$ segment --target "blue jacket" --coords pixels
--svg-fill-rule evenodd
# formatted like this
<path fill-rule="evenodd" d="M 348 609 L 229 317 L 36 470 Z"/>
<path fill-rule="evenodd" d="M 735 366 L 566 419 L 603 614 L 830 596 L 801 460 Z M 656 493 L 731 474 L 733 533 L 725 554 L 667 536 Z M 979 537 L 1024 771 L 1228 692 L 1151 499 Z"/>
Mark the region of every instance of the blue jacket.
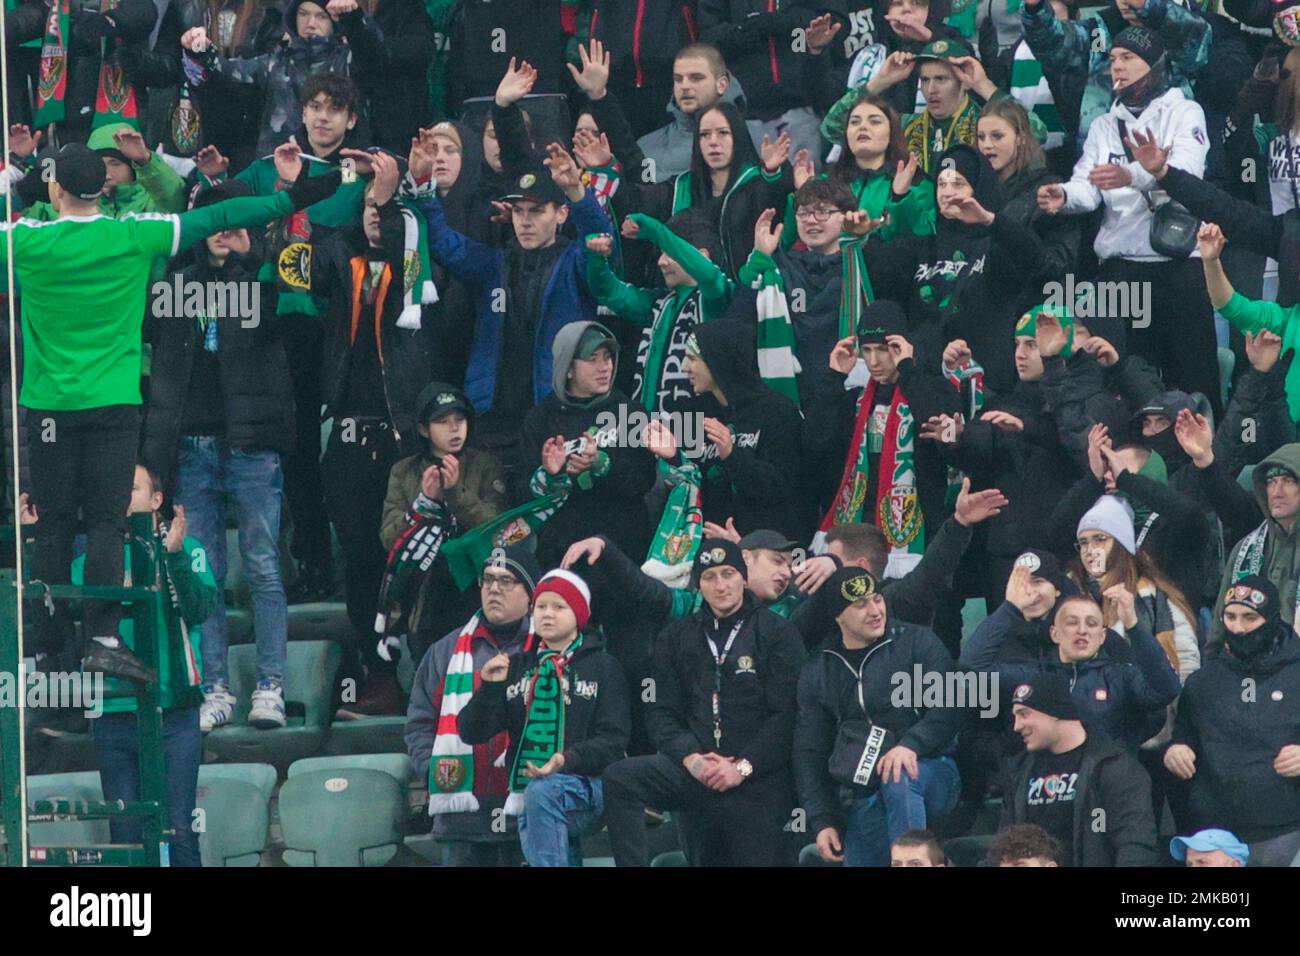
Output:
<path fill-rule="evenodd" d="M 1110 633 L 1094 658 L 1082 662 L 1062 663 L 1054 650 L 1036 662 L 999 661 L 1003 643 L 1021 612 L 1009 602 L 1005 602 L 979 625 L 962 652 L 960 668 L 997 672 L 1004 704 L 1017 684 L 1028 682 L 1044 670 L 1055 669 L 1069 680 L 1073 698 L 1085 726 L 1090 732 L 1102 732 L 1134 751 L 1152 732 L 1147 720 L 1151 711 L 1162 711 L 1176 699 L 1181 689 L 1180 681 L 1155 637 L 1142 622 L 1128 632 L 1134 662 L 1119 661 L 1110 651 L 1111 642 L 1126 639 Z"/>
<path fill-rule="evenodd" d="M 505 316 L 500 303 L 508 282 L 505 252 L 460 234 L 446 223 L 440 201 L 434 195 L 417 199 L 416 204 L 427 220 L 430 254 L 457 278 L 471 287 L 476 298 L 476 320 L 464 390 L 480 415 L 491 407 L 495 393 Z M 534 404 L 538 404 L 553 391 L 551 346 L 558 329 L 573 321 L 597 319 L 597 304 L 586 283 L 585 237 L 594 234 L 613 234 L 614 228 L 590 189 L 581 201 L 570 204 L 570 218 L 579 239 L 569 243 L 556 261 L 541 299 L 541 315 L 533 348 Z"/>

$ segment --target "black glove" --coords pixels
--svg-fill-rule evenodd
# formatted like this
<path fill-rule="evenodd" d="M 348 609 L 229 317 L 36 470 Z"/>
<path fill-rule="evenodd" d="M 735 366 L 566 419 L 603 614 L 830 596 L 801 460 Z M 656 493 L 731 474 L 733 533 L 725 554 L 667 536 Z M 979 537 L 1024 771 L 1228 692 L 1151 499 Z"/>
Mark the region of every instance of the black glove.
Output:
<path fill-rule="evenodd" d="M 105 14 L 90 10 L 75 10 L 70 15 L 72 33 L 80 41 L 96 41 L 115 36 L 117 31 L 117 23 Z"/>
<path fill-rule="evenodd" d="M 337 169 L 325 174 L 315 176 L 311 175 L 308 161 L 303 160 L 301 173 L 287 191 L 293 202 L 295 211 L 304 209 L 333 195 L 341 184 L 341 172 Z"/>

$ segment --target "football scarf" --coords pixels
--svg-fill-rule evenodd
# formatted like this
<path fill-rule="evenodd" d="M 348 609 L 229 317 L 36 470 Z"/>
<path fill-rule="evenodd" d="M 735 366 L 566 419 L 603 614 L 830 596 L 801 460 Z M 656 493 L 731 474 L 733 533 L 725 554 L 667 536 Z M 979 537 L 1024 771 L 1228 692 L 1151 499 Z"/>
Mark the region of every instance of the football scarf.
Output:
<path fill-rule="evenodd" d="M 638 362 L 633 397 L 649 414 L 665 413 L 679 406 L 678 388 L 662 380 L 664 368 L 675 354 L 677 360 L 669 366 L 677 370 L 683 367 L 684 343 L 699 322 L 704 320 L 702 303 L 698 287 L 681 287 L 656 301 L 654 317 L 650 326 L 644 330 L 638 348 Z M 676 377 L 676 384 L 684 386 L 688 380 L 680 372 Z"/>
<path fill-rule="evenodd" d="M 421 495 L 407 516 L 408 524 L 389 551 L 379 596 L 375 630 L 383 642 L 400 640 L 401 635 L 409 632 L 410 618 L 424 584 L 429 578 L 435 561 L 445 541 L 457 532 L 457 523 L 444 504 Z"/>
<path fill-rule="evenodd" d="M 67 90 L 68 46 L 70 19 L 70 0 L 56 0 L 50 11 L 41 48 L 40 63 L 33 128 L 64 121 L 66 113 L 65 99 Z"/>
<path fill-rule="evenodd" d="M 757 360 L 760 374 L 768 386 L 800 405 L 797 376 L 801 368 L 795 353 L 796 337 L 788 305 L 784 279 L 774 259 L 765 253 L 755 250 L 741 272 L 741 279 L 757 292 L 756 308 L 758 317 L 757 340 Z"/>
<path fill-rule="evenodd" d="M 1045 134 L 1042 138 L 1044 148 L 1050 150 L 1063 146 L 1065 139 L 1065 129 L 1041 64 L 1033 54 L 1027 41 L 1022 40 L 1015 48 L 1010 77 L 1009 94 L 1020 103 L 1031 117 L 1036 117 L 1042 125 Z"/>
<path fill-rule="evenodd" d="M 538 648 L 536 668 L 524 675 L 526 715 L 509 778 L 509 795 L 505 804 L 506 816 L 520 816 L 524 808 L 523 793 L 532 779 L 522 772 L 531 763 L 539 768 L 564 749 L 566 693 L 567 679 L 565 672 L 573 657 L 584 642 L 581 634 L 562 652 L 554 651 L 530 633 L 525 646 L 525 653 L 534 645 Z"/>
<path fill-rule="evenodd" d="M 178 91 L 177 100 L 171 111 L 169 119 L 169 130 L 173 148 L 176 154 L 182 156 L 193 156 L 201 146 L 201 118 L 199 109 L 191 94 L 188 82 L 182 81 Z"/>
<path fill-rule="evenodd" d="M 320 314 L 312 294 L 312 226 L 305 209 L 296 211 L 274 222 L 268 229 L 268 258 L 258 275 L 260 281 L 275 282 L 278 291 L 276 315 L 297 314 L 315 316 Z"/>
<path fill-rule="evenodd" d="M 941 134 L 928 110 L 923 110 L 905 123 L 904 132 L 908 150 L 919 157 L 921 170 L 927 175 L 932 174 L 932 158 L 943 153 L 956 142 L 974 146 L 976 142 L 976 126 L 980 111 L 979 106 L 967 94 L 958 110 L 951 119 L 946 133 Z"/>
<path fill-rule="evenodd" d="M 869 487 L 869 445 L 867 433 L 875 402 L 877 384 L 873 378 L 863 391 L 841 481 L 830 508 L 820 522 L 813 549 L 815 553 L 825 552 L 825 534 L 836 525 L 861 522 L 875 524 L 884 533 L 890 550 L 884 577 L 901 578 L 919 563 L 925 544 L 923 518 L 917 494 L 914 449 L 914 423 L 910 408 L 900 388 L 895 387 L 888 412 L 880 457 L 875 498 L 868 509 L 867 495 Z"/>
<path fill-rule="evenodd" d="M 840 340 L 856 334 L 863 307 L 875 298 L 863 252 L 863 246 L 870 234 L 863 237 L 841 238 L 840 243 L 842 259 L 842 285 L 839 330 Z"/>
<path fill-rule="evenodd" d="M 484 564 L 492 557 L 493 551 L 518 542 L 537 532 L 567 497 L 567 490 L 544 495 L 500 515 L 445 543 L 442 550 L 456 586 L 463 591 L 475 582 Z"/>
<path fill-rule="evenodd" d="M 400 203 L 404 232 L 403 261 L 403 307 L 396 324 L 399 329 L 418 330 L 421 326 L 422 306 L 435 304 L 439 298 L 433 279 L 433 272 L 430 260 L 426 220 L 404 203 Z"/>
<path fill-rule="evenodd" d="M 659 472 L 670 490 L 645 561 L 640 567 L 643 573 L 673 588 L 684 588 L 689 585 L 692 566 L 703 536 L 703 519 L 700 507 L 702 478 L 698 465 L 684 460 L 679 465 L 672 465 L 661 459 L 658 464 Z"/>
<path fill-rule="evenodd" d="M 101 67 L 99 76 L 92 130 L 111 124 L 124 122 L 130 124 L 136 131 L 140 129 L 138 101 L 134 86 L 127 80 L 120 56 L 124 41 L 119 38 L 112 38 L 101 41 Z M 117 8 L 121 0 L 101 0 L 101 11 L 107 13 Z"/>
<path fill-rule="evenodd" d="M 966 422 L 974 422 L 985 405 L 986 399 L 984 388 L 984 369 L 972 359 L 952 371 L 941 364 L 944 377 L 960 393 L 962 404 L 962 413 Z M 944 502 L 948 508 L 954 508 L 963 483 L 964 473 L 959 469 L 950 466 L 947 470 L 947 488 Z"/>
<path fill-rule="evenodd" d="M 481 624 L 479 614 L 475 614 L 459 633 L 444 678 L 436 732 L 428 770 L 429 814 L 475 812 L 480 809 L 477 795 L 503 796 L 506 792 L 502 770 L 508 735 L 499 734 L 486 744 L 468 745 L 459 737 L 458 716 L 473 695 L 478 677 L 472 650 L 475 637 L 487 633 Z M 499 755 L 495 762 L 491 756 L 494 751 Z"/>

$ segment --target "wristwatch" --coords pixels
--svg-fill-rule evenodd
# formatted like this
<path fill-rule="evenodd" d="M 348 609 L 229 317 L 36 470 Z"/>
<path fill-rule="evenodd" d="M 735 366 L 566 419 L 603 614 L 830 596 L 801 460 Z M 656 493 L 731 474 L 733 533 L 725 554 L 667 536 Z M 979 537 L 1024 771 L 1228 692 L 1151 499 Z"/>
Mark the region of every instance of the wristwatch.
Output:
<path fill-rule="evenodd" d="M 742 758 L 736 762 L 735 767 L 743 779 L 748 779 L 753 772 L 752 764 L 746 759 Z"/>

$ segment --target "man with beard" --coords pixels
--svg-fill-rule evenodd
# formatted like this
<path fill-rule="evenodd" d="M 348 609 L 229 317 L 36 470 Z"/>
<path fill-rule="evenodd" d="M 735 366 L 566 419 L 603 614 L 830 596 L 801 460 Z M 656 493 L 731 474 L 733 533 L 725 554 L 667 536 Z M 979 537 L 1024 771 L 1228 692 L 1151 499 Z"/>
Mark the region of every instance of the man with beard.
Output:
<path fill-rule="evenodd" d="M 1300 851 L 1300 746 L 1295 707 L 1300 697 L 1300 646 L 1292 629 L 1281 620 L 1278 590 L 1265 576 L 1252 573 L 1228 585 L 1221 600 L 1221 619 L 1225 633 L 1225 648 L 1189 678 L 1181 699 L 1171 744 L 1164 754 L 1164 766 L 1182 781 L 1190 781 L 1191 812 L 1195 826 L 1226 826 L 1248 843 L 1253 866 L 1291 866 Z"/>

